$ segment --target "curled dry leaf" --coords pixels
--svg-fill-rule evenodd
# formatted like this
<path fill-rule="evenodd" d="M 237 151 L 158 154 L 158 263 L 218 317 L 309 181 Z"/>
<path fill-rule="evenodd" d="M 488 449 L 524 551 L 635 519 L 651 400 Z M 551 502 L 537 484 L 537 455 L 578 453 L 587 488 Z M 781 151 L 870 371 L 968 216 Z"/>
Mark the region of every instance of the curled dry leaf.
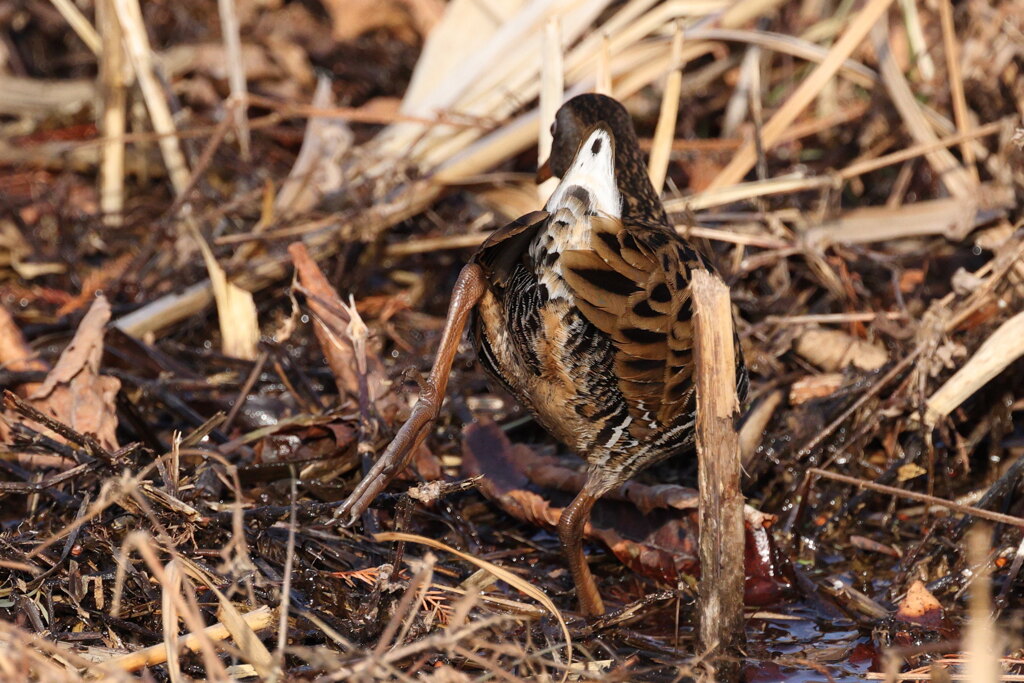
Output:
<path fill-rule="evenodd" d="M 603 542 L 621 562 L 637 573 L 674 585 L 681 575 L 698 575 L 696 491 L 673 485 L 648 486 L 629 481 L 599 501 L 585 530 L 586 537 Z M 525 445 L 510 443 L 503 431 L 490 421 L 482 421 L 466 426 L 463 436 L 463 473 L 468 476 L 485 475 L 479 486 L 486 496 L 497 502 L 508 514 L 532 524 L 554 530 L 565 504 L 580 490 L 584 478 L 582 473 L 560 464 L 557 458 L 539 455 Z M 785 584 L 779 565 L 779 559 L 769 529 L 774 518 L 747 508 L 746 597 L 748 604 L 769 604 L 778 600 Z"/>
<path fill-rule="evenodd" d="M 35 407 L 78 432 L 94 436 L 104 448 L 115 451 L 118 447 L 116 432 L 118 422 L 115 401 L 120 385 L 119 379 L 99 374 L 103 348 L 104 329 L 110 318 L 111 310 L 106 298 L 101 295 L 96 298 L 72 339 L 45 380 L 28 398 Z M 33 429 L 48 431 L 33 423 Z"/>

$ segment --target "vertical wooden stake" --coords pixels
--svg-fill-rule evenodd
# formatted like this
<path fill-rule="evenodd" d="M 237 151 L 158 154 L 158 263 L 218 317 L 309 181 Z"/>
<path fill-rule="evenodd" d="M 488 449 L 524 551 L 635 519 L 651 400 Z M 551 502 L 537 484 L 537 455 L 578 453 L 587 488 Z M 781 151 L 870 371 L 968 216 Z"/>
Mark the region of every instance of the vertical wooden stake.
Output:
<path fill-rule="evenodd" d="M 699 632 L 699 649 L 704 652 L 711 650 L 728 658 L 738 655 L 744 640 L 744 536 L 743 499 L 740 487 L 740 448 L 735 423 L 739 407 L 736 392 L 736 364 L 730 296 L 728 289 L 718 276 L 705 271 L 693 271 L 691 285 L 694 303 L 697 404 L 696 440 L 699 465 L 699 497 L 701 577 L 698 590 Z M 738 660 L 716 667 L 715 679 L 721 681 L 738 680 L 739 672 Z"/>

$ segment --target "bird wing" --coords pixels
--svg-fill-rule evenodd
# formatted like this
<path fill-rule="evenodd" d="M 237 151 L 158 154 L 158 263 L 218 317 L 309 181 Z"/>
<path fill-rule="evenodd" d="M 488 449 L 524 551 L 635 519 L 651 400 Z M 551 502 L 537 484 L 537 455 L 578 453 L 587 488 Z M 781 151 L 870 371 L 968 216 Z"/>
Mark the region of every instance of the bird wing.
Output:
<path fill-rule="evenodd" d="M 568 250 L 561 255 L 563 277 L 574 294 L 578 308 L 595 327 L 610 338 L 615 348 L 614 369 L 622 393 L 629 404 L 630 414 L 649 427 L 669 424 L 687 408 L 693 393 L 693 336 L 690 276 L 691 270 L 708 268 L 702 258 L 684 241 L 671 230 L 658 226 L 626 226 L 619 220 L 601 216 L 591 216 L 591 249 Z"/>
<path fill-rule="evenodd" d="M 533 211 L 498 229 L 489 235 L 474 256 L 474 260 L 480 264 L 488 274 L 489 281 L 498 286 L 503 286 L 516 264 L 520 262 L 531 241 L 549 218 L 550 214 L 545 211 Z"/>

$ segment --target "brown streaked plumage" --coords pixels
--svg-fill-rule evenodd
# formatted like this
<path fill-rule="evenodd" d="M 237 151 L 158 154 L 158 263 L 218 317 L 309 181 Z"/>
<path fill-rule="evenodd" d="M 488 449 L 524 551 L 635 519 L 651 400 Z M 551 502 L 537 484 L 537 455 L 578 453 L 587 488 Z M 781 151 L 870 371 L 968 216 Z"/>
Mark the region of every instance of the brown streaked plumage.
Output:
<path fill-rule="evenodd" d="M 577 96 L 562 106 L 556 116 L 550 170 L 562 180 L 543 210 L 529 214 L 490 235 L 459 276 L 438 357 L 429 381 L 410 418 L 376 466 L 338 513 L 353 521 L 421 442 L 438 411 L 462 327 L 469 318 L 480 362 L 558 439 L 587 460 L 589 473 L 583 490 L 562 514 L 558 529 L 585 615 L 599 615 L 605 610 L 582 549 L 583 531 L 594 502 L 642 468 L 692 447 L 695 411 L 692 365 L 693 334 L 689 273 L 711 266 L 674 231 L 647 173 L 630 117 L 616 100 L 594 94 Z M 739 393 L 746 394 L 746 376 L 739 353 Z"/>

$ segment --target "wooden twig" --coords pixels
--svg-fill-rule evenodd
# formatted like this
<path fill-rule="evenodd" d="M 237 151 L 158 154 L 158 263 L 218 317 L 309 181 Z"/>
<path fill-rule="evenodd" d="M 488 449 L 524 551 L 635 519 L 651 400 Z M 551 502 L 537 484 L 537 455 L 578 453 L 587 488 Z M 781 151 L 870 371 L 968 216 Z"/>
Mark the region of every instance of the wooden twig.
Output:
<path fill-rule="evenodd" d="M 38 410 L 33 406 L 20 398 L 12 392 L 5 390 L 3 394 L 4 407 L 14 411 L 26 418 L 49 429 L 69 442 L 78 446 L 87 452 L 91 457 L 98 458 L 108 463 L 117 463 L 116 456 L 103 447 L 96 438 L 89 434 L 80 433 L 69 426 Z"/>
<path fill-rule="evenodd" d="M 698 458 L 701 577 L 699 587 L 700 648 L 705 651 L 716 647 L 721 654 L 735 655 L 744 641 L 743 603 L 744 597 L 744 531 L 739 438 L 735 424 L 739 408 L 736 392 L 736 365 L 730 296 L 728 289 L 720 278 L 705 271 L 693 271 L 691 286 L 694 304 L 697 402 L 697 448 Z M 730 675 L 725 668 L 715 670 L 720 681 L 738 677 L 738 669 Z"/>
<path fill-rule="evenodd" d="M 902 489 L 877 483 L 870 481 L 817 468 L 809 468 L 805 474 L 805 481 L 810 482 L 816 477 L 821 477 L 885 494 L 938 506 L 963 514 L 969 515 L 994 522 L 1007 524 L 1020 528 L 1024 528 L 1024 518 L 1004 514 L 987 510 L 973 506 L 965 505 L 926 494 Z M 802 490 L 809 490 L 809 486 L 801 486 Z"/>

